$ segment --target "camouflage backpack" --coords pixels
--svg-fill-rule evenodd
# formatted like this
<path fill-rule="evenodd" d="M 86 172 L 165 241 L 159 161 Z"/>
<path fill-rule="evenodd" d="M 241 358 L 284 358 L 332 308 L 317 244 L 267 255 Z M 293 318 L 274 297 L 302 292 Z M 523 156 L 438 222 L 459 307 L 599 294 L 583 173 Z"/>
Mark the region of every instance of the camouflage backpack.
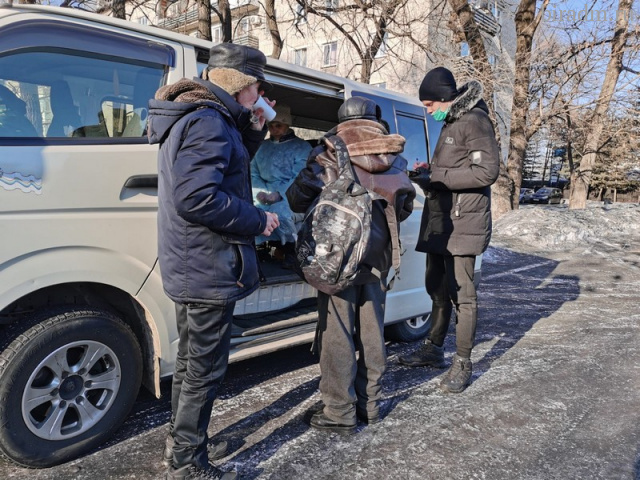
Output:
<path fill-rule="evenodd" d="M 329 140 L 334 144 L 338 163 L 338 179 L 326 185 L 307 212 L 296 242 L 296 269 L 310 285 L 327 294 L 333 295 L 354 284 L 362 260 L 367 252 L 370 242 L 372 210 L 372 193 L 356 182 L 346 145 L 338 136 L 332 136 Z"/>

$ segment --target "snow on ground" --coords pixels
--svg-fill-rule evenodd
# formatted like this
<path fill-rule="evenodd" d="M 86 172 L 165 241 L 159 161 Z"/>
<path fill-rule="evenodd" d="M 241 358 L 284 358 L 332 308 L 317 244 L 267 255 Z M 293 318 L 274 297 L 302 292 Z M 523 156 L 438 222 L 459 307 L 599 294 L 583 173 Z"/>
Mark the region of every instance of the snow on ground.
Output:
<path fill-rule="evenodd" d="M 520 209 L 507 213 L 494 223 L 491 245 L 497 247 L 521 248 L 536 251 L 552 251 L 569 250 L 590 245 L 601 245 L 627 248 L 640 237 L 640 204 L 621 203 L 607 204 L 593 201 L 587 203 L 587 208 L 579 210 L 570 210 L 567 205 L 540 206 L 536 205 L 521 205 Z M 485 261 L 491 261 L 491 252 L 485 256 Z"/>

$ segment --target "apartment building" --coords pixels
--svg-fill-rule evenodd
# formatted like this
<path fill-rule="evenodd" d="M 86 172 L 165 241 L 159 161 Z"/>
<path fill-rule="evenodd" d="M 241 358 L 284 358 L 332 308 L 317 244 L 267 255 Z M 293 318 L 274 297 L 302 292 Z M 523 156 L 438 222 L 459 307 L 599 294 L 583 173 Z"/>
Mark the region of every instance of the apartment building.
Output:
<path fill-rule="evenodd" d="M 374 55 L 368 55 L 376 29 L 376 21 L 382 13 L 376 11 L 366 17 L 359 11 L 355 13 L 345 7 L 344 0 L 313 0 L 306 3 L 306 8 L 295 2 L 284 0 L 275 0 L 275 11 L 279 34 L 283 43 L 279 59 L 295 64 L 365 82 L 395 91 L 415 95 L 426 71 L 435 66 L 443 65 L 453 70 L 460 84 L 469 79 L 472 71 L 468 45 L 455 25 L 454 17 L 446 2 L 407 0 L 393 11 L 387 20 L 387 33 Z M 504 159 L 507 152 L 514 72 L 515 30 L 513 19 L 515 7 L 504 0 L 469 0 L 476 20 L 483 34 L 490 62 L 494 69 L 494 101 Z M 197 4 L 192 0 L 162 0 L 156 3 L 128 4 L 130 20 L 191 35 L 197 35 L 198 19 Z M 263 4 L 257 0 L 231 0 L 233 42 L 261 49 L 268 56 L 273 56 L 274 47 Z M 217 15 L 212 13 L 212 38 L 214 42 L 222 41 L 222 30 Z M 372 57 L 369 68 L 363 70 L 363 58 Z"/>

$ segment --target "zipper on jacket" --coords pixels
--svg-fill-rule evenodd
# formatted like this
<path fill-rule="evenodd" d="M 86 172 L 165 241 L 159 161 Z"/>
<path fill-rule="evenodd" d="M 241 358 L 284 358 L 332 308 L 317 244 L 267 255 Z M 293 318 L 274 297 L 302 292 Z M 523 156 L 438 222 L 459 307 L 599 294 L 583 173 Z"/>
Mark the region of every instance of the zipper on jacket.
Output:
<path fill-rule="evenodd" d="M 455 217 L 460 217 L 460 208 L 461 194 L 457 193 L 454 195 L 456 196 L 456 200 L 454 213 Z"/>

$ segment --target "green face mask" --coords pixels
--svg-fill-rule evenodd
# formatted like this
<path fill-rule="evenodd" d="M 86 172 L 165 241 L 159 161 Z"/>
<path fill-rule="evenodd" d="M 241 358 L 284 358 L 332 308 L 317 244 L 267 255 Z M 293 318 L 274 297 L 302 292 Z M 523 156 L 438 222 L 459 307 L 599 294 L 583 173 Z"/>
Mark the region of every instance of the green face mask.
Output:
<path fill-rule="evenodd" d="M 434 112 L 431 114 L 434 120 L 438 122 L 440 122 L 444 121 L 448 113 L 449 109 L 448 107 L 447 109 L 443 111 L 439 109 Z"/>

